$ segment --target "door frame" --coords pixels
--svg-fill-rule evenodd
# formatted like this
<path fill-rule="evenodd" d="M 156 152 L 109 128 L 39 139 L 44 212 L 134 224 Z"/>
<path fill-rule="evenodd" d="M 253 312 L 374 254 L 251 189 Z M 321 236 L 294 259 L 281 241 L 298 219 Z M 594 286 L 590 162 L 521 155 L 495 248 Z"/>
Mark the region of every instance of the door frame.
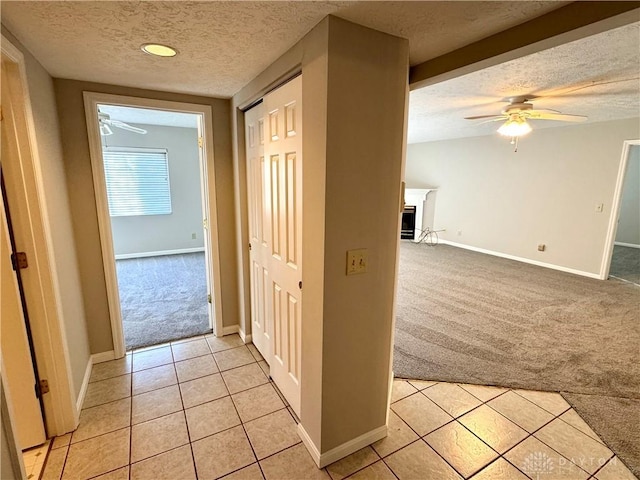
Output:
<path fill-rule="evenodd" d="M 8 200 L 21 205 L 31 213 L 26 221 L 28 228 L 14 225 L 16 233 L 33 241 L 34 259 L 29 259 L 31 274 L 24 280 L 28 304 L 32 310 L 31 323 L 35 352 L 41 377 L 48 379 L 51 389 L 43 398 L 47 434 L 55 436 L 74 430 L 78 426 L 80 412 L 76 402 L 69 360 L 69 354 L 61 307 L 61 287 L 58 283 L 56 264 L 52 261 L 53 249 L 51 229 L 52 222 L 44 206 L 45 198 L 41 164 L 24 56 L 25 55 L 2 34 L 0 48 L 4 65 L 11 88 L 12 107 L 16 113 L 14 131 L 19 152 L 19 177 L 12 176 L 11 172 L 4 169 L 5 180 L 19 187 Z"/>
<path fill-rule="evenodd" d="M 250 282 L 249 227 L 248 219 L 249 211 L 248 201 L 247 166 L 245 132 L 245 113 L 261 102 L 267 94 L 297 77 L 303 74 L 301 63 L 296 62 L 289 68 L 285 68 L 282 73 L 276 75 L 267 82 L 260 82 L 238 103 L 236 98 L 240 93 L 232 98 L 232 119 L 233 171 L 235 193 L 234 200 L 236 223 L 236 245 L 238 280 L 239 316 L 238 334 L 246 344 L 252 341 L 251 288 Z"/>
<path fill-rule="evenodd" d="M 214 332 L 217 337 L 223 335 L 220 257 L 217 202 L 216 200 L 213 143 L 213 116 L 211 106 L 203 105 L 84 91 L 83 93 L 94 189 L 97 211 L 101 247 L 114 349 L 113 358 L 122 358 L 125 354 L 124 338 L 111 225 L 108 206 L 102 155 L 102 146 L 98 118 L 98 104 L 106 104 L 127 107 L 135 107 L 200 115 L 199 122 L 203 140 L 200 151 L 201 179 L 208 200 L 203 207 L 203 214 L 207 220 L 207 227 L 205 231 L 205 252 L 209 260 L 207 267 L 213 299 L 213 309 L 209 306 L 210 314 L 214 320 Z"/>
<path fill-rule="evenodd" d="M 611 214 L 605 240 L 605 244 L 599 277 L 602 281 L 608 279 L 612 258 L 619 217 L 624 184 L 631 147 L 640 145 L 640 139 L 634 140 L 627 140 L 623 142 L 623 146 L 612 202 Z"/>

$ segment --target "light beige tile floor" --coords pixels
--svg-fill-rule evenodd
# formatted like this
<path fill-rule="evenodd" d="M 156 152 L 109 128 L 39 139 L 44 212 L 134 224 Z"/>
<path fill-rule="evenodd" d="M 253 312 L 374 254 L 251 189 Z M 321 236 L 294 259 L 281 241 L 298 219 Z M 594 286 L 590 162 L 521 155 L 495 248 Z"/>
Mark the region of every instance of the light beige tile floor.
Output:
<path fill-rule="evenodd" d="M 28 480 L 35 480 L 39 478 L 45 464 L 51 441 L 47 440 L 43 445 L 39 446 L 23 451 L 23 460 L 25 468 L 25 472 Z"/>
<path fill-rule="evenodd" d="M 77 431 L 54 440 L 41 478 L 49 480 L 94 478 L 104 480 L 199 480 L 223 478 L 227 480 L 383 479 L 562 480 L 631 480 L 635 478 L 559 394 L 473 385 L 396 379 L 393 386 L 388 436 L 319 471 L 297 434 L 295 415 L 268 376 L 268 366 L 253 345 L 244 346 L 237 334 L 220 339 L 206 336 L 131 352 L 125 359 L 95 365 Z M 32 466 L 35 453 L 25 453 L 25 462 Z"/>

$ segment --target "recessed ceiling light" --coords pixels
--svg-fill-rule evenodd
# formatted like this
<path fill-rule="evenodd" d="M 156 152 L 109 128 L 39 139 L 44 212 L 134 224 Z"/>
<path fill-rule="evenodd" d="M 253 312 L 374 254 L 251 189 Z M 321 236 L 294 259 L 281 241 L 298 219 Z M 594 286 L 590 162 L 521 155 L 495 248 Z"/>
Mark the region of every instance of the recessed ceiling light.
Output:
<path fill-rule="evenodd" d="M 172 47 L 160 44 L 152 43 L 147 43 L 140 46 L 142 51 L 148 54 L 156 56 L 167 57 L 172 57 L 177 55 L 178 51 Z"/>

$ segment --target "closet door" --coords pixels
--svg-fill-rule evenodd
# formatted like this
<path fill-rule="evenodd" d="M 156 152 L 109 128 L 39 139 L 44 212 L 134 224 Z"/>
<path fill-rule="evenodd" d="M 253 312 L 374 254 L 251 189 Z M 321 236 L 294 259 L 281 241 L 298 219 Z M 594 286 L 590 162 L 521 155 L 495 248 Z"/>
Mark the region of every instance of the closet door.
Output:
<path fill-rule="evenodd" d="M 285 396 L 295 412 L 299 415 L 300 399 L 302 276 L 301 250 L 302 245 L 302 78 L 299 76 L 265 96 L 263 103 L 245 113 L 246 135 L 250 242 L 252 326 L 252 340 L 270 365 L 271 377 Z"/>

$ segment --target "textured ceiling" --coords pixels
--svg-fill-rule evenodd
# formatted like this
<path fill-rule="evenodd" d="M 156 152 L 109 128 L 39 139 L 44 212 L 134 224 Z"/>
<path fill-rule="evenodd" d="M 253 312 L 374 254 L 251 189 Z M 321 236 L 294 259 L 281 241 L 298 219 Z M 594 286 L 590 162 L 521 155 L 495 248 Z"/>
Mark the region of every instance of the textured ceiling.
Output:
<path fill-rule="evenodd" d="M 203 95 L 228 97 L 234 94 L 300 39 L 329 13 L 369 27 L 409 39 L 411 64 L 416 64 L 463 46 L 563 6 L 569 2 L 511 1 L 486 2 L 434 1 L 421 2 L 337 1 L 188 2 L 184 1 L 36 1 L 18 2 L 2 0 L 2 23 L 25 45 L 54 77 Z M 175 58 L 156 58 L 142 53 L 138 47 L 147 42 L 165 43 L 177 48 L 181 53 Z"/>
<path fill-rule="evenodd" d="M 416 64 L 446 53 L 560 7 L 569 2 L 500 1 L 496 2 L 426 1 L 383 2 L 375 1 L 222 2 L 150 1 L 44 1 L 18 2 L 2 0 L 2 22 L 36 57 L 52 76 L 143 88 L 224 97 L 233 95 L 329 14 L 409 39 L 411 64 Z M 536 107 L 589 116 L 591 122 L 639 116 L 640 29 L 635 24 L 564 45 L 412 92 L 410 102 L 409 143 L 451 138 L 492 134 L 497 125 L 465 121 L 462 117 L 498 113 L 506 105 L 499 100 L 506 97 L 531 93 L 545 97 L 533 101 Z M 142 53 L 138 47 L 144 42 L 162 42 L 176 47 L 181 53 L 175 58 L 157 58 Z M 537 122 L 533 128 L 559 126 L 558 122 Z M 627 82 L 606 83 L 631 78 Z"/>
<path fill-rule="evenodd" d="M 112 120 L 118 120 L 127 123 L 166 126 L 192 128 L 197 128 L 197 115 L 177 112 L 166 111 L 108 105 L 100 105 L 99 108 L 101 112 L 109 114 Z"/>
<path fill-rule="evenodd" d="M 552 109 L 567 113 L 589 116 L 588 122 L 596 122 L 640 116 L 640 23 L 635 23 L 553 48 L 411 92 L 410 100 L 408 142 L 412 143 L 493 134 L 501 123 L 486 123 L 479 126 L 479 121 L 463 120 L 469 116 L 498 114 L 507 105 L 502 98 L 534 93 L 542 98 L 533 99 L 534 108 Z M 530 121 L 534 129 L 571 125 L 560 121 Z"/>

